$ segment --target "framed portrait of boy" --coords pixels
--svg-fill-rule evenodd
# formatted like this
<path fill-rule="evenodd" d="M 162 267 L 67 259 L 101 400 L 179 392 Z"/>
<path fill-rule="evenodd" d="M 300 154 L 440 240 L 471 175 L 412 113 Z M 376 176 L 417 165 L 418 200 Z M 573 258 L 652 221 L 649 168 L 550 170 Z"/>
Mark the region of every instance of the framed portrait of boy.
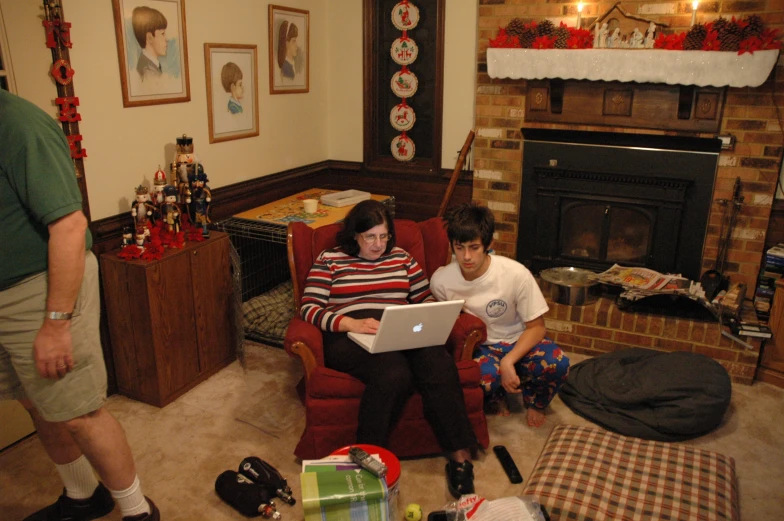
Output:
<path fill-rule="evenodd" d="M 129 107 L 190 101 L 188 61 L 184 0 L 112 0 L 124 107 Z"/>
<path fill-rule="evenodd" d="M 212 143 L 255 136 L 259 135 L 257 45 L 204 43 L 208 114 L 209 142 Z"/>
<path fill-rule="evenodd" d="M 268 5 L 269 26 L 268 30 L 269 44 L 269 76 L 270 94 L 303 93 L 309 92 L 309 11 L 274 5 Z"/>

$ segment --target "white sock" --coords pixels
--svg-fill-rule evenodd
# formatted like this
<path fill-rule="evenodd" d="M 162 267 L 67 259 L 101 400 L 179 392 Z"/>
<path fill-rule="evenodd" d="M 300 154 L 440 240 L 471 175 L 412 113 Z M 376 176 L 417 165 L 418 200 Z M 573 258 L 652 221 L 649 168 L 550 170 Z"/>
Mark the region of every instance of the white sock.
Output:
<path fill-rule="evenodd" d="M 78 500 L 90 498 L 98 487 L 99 483 L 89 462 L 86 457 L 83 455 L 71 463 L 60 465 L 56 465 L 57 470 L 60 475 L 65 487 L 67 496 Z"/>
<path fill-rule="evenodd" d="M 132 516 L 151 513 L 151 508 L 148 503 L 142 492 L 139 479 L 137 474 L 133 483 L 128 489 L 117 491 L 110 489 L 110 493 L 120 507 L 123 517 Z"/>

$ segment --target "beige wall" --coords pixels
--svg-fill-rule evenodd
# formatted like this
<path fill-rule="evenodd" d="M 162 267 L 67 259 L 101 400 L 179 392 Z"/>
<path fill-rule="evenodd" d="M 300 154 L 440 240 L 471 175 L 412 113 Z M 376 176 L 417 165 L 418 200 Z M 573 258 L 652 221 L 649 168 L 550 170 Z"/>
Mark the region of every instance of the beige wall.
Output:
<path fill-rule="evenodd" d="M 80 98 L 80 128 L 88 155 L 85 165 L 92 217 L 97 220 L 129 210 L 136 184 L 150 183 L 155 169 L 172 161 L 175 137 L 185 134 L 193 137 L 196 151 L 214 188 L 329 159 L 362 161 L 362 0 L 288 0 L 286 6 L 310 10 L 311 70 L 309 94 L 269 95 L 268 84 L 267 3 L 255 0 L 229 0 L 218 8 L 213 0 L 186 0 L 186 19 L 191 102 L 128 108 L 123 107 L 111 1 L 64 0 L 65 19 L 73 24 L 71 57 L 76 95 Z M 209 145 L 203 46 L 205 42 L 254 44 L 258 45 L 260 136 Z M 452 168 L 469 129 L 473 126 L 477 0 L 448 0 L 446 19 L 443 167 Z M 52 58 L 44 43 L 40 2 L 33 0 L 0 0 L 5 21 L 18 92 L 55 116 L 53 101 L 57 93 L 48 72 Z"/>

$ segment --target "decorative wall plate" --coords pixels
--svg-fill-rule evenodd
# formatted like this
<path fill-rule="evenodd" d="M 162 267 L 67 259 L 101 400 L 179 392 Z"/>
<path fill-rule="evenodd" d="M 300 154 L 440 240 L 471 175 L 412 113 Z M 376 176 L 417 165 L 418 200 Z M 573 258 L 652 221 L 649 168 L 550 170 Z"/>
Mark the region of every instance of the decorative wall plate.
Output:
<path fill-rule="evenodd" d="M 412 128 L 416 120 L 415 112 L 411 106 L 402 104 L 398 104 L 390 111 L 390 123 L 397 131 L 406 131 Z"/>
<path fill-rule="evenodd" d="M 408 65 L 412 63 L 416 60 L 418 53 L 418 47 L 412 38 L 402 37 L 395 40 L 392 44 L 390 51 L 393 61 L 400 65 Z"/>
<path fill-rule="evenodd" d="M 413 141 L 404 133 L 394 138 L 391 143 L 391 150 L 393 157 L 399 161 L 408 161 L 414 158 L 415 152 L 415 146 Z"/>
<path fill-rule="evenodd" d="M 404 0 L 395 5 L 391 15 L 393 24 L 397 29 L 403 31 L 410 30 L 416 27 L 419 21 L 419 9 L 409 1 Z"/>
<path fill-rule="evenodd" d="M 404 69 L 395 73 L 391 80 L 391 89 L 399 98 L 407 98 L 414 95 L 418 87 L 418 80 L 414 73 L 404 68 Z"/>

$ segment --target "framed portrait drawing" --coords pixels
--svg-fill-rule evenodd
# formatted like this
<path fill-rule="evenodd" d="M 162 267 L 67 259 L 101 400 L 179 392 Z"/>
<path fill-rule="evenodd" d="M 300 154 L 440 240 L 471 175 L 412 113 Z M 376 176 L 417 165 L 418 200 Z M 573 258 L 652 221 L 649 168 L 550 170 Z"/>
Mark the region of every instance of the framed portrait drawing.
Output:
<path fill-rule="evenodd" d="M 184 0 L 112 0 L 122 89 L 123 103 L 126 107 L 183 102 L 190 101 L 186 29 Z"/>
<path fill-rule="evenodd" d="M 309 11 L 274 5 L 269 5 L 269 26 L 268 30 L 269 42 L 269 78 L 270 94 L 301 93 L 309 92 Z"/>
<path fill-rule="evenodd" d="M 258 94 L 257 45 L 204 43 L 208 111 L 209 139 L 210 143 L 239 139 L 259 135 Z"/>

